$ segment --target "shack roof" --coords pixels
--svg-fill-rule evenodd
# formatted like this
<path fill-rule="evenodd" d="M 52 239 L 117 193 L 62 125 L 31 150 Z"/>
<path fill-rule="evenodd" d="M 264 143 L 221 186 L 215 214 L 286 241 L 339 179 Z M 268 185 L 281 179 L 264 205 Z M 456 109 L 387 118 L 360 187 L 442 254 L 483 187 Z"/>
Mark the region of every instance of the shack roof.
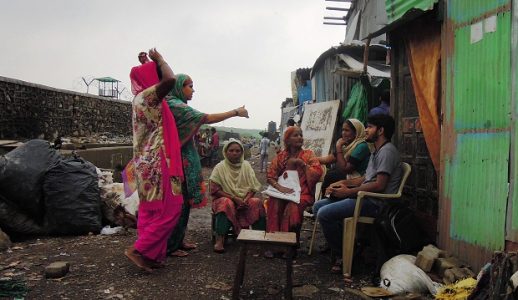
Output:
<path fill-rule="evenodd" d="M 100 78 L 95 78 L 95 80 L 97 80 L 101 82 L 120 82 L 120 81 L 114 78 L 110 77 L 98 77 Z"/>
<path fill-rule="evenodd" d="M 311 79 L 314 75 L 324 63 L 326 59 L 337 54 L 352 71 L 363 71 L 363 55 L 365 44 L 352 44 L 348 45 L 341 45 L 332 47 L 320 55 L 315 62 L 311 70 Z M 369 45 L 369 50 L 368 73 L 373 76 L 384 77 L 390 77 L 389 67 L 384 64 L 387 52 L 387 48 L 385 45 L 377 44 Z M 374 69 L 383 73 L 375 72 L 375 75 L 369 72 Z M 356 62 L 358 62 L 362 65 L 359 67 Z M 385 68 L 380 69 L 383 65 Z M 344 56 L 340 56 L 341 53 Z"/>

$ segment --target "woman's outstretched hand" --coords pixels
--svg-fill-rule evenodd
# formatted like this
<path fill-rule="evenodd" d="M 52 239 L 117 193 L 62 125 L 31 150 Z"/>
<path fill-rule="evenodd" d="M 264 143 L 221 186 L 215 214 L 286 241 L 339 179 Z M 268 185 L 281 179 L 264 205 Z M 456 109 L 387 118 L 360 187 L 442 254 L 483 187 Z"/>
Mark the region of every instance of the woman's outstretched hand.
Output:
<path fill-rule="evenodd" d="M 249 118 L 248 112 L 245 107 L 244 105 L 236 109 L 237 112 L 239 117 L 242 117 Z"/>

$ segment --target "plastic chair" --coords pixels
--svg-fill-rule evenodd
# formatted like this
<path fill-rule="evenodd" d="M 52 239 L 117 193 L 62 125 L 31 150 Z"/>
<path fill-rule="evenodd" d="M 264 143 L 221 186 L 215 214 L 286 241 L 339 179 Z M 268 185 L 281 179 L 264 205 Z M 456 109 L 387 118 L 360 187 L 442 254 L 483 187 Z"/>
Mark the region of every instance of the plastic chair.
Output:
<path fill-rule="evenodd" d="M 318 201 L 322 199 L 322 190 L 321 192 L 323 181 L 327 172 L 327 168 L 324 164 L 323 167 L 323 173 L 319 180 L 316 184 L 315 189 L 315 203 Z M 316 215 L 312 215 L 315 217 L 314 224 L 311 237 L 308 251 L 308 255 L 311 255 L 312 253 L 314 241 L 316 234 L 318 222 L 316 218 Z"/>
<path fill-rule="evenodd" d="M 362 191 L 358 192 L 354 214 L 352 217 L 346 218 L 344 220 L 344 225 L 342 247 L 343 273 L 344 277 L 351 277 L 351 272 L 354 249 L 354 245 L 356 234 L 357 223 L 373 224 L 375 219 L 371 217 L 366 217 L 360 216 L 360 213 L 364 197 L 367 197 L 381 199 L 397 199 L 401 198 L 404 185 L 411 171 L 411 167 L 408 163 L 402 162 L 401 166 L 403 170 L 403 174 L 400 185 L 396 194 L 385 194 Z"/>

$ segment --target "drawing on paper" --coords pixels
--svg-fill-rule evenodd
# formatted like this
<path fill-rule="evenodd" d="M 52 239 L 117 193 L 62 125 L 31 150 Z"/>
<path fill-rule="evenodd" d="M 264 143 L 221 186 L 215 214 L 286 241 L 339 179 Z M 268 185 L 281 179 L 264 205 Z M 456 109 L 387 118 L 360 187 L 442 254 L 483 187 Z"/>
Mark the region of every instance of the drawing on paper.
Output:
<path fill-rule="evenodd" d="M 309 104 L 305 106 L 304 114 L 302 120 L 301 126 L 304 138 L 304 148 L 313 150 L 317 156 L 327 155 L 330 151 L 336 122 L 338 115 L 338 110 L 341 102 L 337 100 L 335 101 L 331 101 Z"/>

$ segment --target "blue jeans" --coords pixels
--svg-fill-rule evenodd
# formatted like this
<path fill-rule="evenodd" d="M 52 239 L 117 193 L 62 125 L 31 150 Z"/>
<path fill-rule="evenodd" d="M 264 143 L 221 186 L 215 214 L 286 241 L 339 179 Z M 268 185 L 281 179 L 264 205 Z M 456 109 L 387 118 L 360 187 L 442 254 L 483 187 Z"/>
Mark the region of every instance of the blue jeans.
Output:
<path fill-rule="evenodd" d="M 342 246 L 343 224 L 344 219 L 353 216 L 356 203 L 356 199 L 352 198 L 346 198 L 348 199 L 337 200 L 333 201 L 329 199 L 323 199 L 316 202 L 313 207 L 314 214 L 317 214 L 317 219 L 320 223 L 325 237 L 331 250 L 337 255 L 342 253 Z M 362 216 L 375 217 L 379 212 L 381 207 L 371 199 L 365 199 L 364 197 L 362 208 L 360 213 Z"/>

